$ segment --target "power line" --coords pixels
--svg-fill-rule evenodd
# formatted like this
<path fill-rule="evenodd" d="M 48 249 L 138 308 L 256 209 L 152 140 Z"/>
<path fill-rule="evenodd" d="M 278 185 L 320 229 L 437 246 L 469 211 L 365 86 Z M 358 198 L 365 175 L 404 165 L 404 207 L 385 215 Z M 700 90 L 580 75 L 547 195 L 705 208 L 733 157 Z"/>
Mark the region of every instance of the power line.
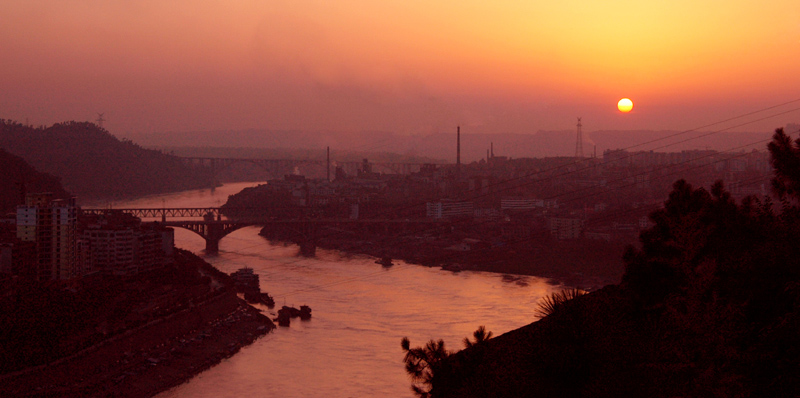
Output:
<path fill-rule="evenodd" d="M 758 110 L 693 129 L 674 134 L 669 136 L 630 146 L 622 150 L 625 150 L 660 141 L 698 130 L 730 121 L 736 120 L 770 110 L 796 102 L 800 102 L 800 99 L 790 101 Z M 718 133 L 732 128 L 739 127 L 750 124 L 784 114 L 800 110 L 800 108 L 796 108 L 782 112 L 746 122 L 730 127 L 687 139 L 679 142 L 665 145 L 660 148 L 663 148 Z M 364 276 L 360 276 L 340 281 L 332 282 L 331 286 L 338 284 L 347 283 L 367 277 L 383 274 L 387 270 L 383 270 Z M 312 288 L 285 293 L 283 295 L 288 296 L 305 291 L 312 290 Z M 406 264 L 405 267 L 401 266 L 396 266 L 389 270 L 400 270 L 407 267 L 416 265 Z M 565 168 L 569 165 L 562 165 L 545 171 L 552 171 Z M 522 177 L 518 177 L 502 181 L 501 184 L 521 179 Z M 297 260 L 284 263 L 284 265 L 290 265 L 304 260 L 302 258 Z M 554 178 L 577 172 L 568 170 L 568 172 L 557 176 L 552 176 L 549 178 Z M 735 149 L 739 149 L 743 147 L 765 142 L 770 140 L 763 140 L 756 143 L 749 144 Z M 545 172 L 542 171 L 529 174 L 523 177 L 528 177 Z M 673 172 L 672 174 L 679 172 L 686 172 L 692 168 L 688 168 Z M 594 193 L 581 198 L 587 198 L 593 196 L 599 195 L 599 193 Z M 250 247 L 263 247 L 263 244 L 257 244 Z M 577 190 L 563 194 L 575 193 L 581 190 Z M 580 161 L 570 164 L 575 165 L 580 163 Z M 393 213 L 397 211 L 396 209 L 390 211 Z M 238 249 L 240 250 L 249 248 L 248 247 Z M 231 261 L 224 261 L 223 264 Z M 324 284 L 317 287 L 324 287 Z M 695 167 L 705 167 L 705 165 Z"/>
<path fill-rule="evenodd" d="M 345 279 L 329 283 L 283 293 L 284 296 L 289 296 L 309 291 L 313 291 L 322 288 L 349 283 L 355 281 L 362 280 L 381 275 L 387 271 L 385 269 L 368 274 Z M 720 159 L 704 164 L 694 165 L 693 167 L 675 170 L 668 175 L 672 175 L 685 172 L 695 168 L 706 167 L 711 164 L 729 159 Z M 608 214 L 603 217 L 594 219 L 593 222 L 598 222 L 611 220 L 619 218 L 619 214 Z M 731 149 L 731 151 L 759 144 L 762 144 L 770 140 L 762 140 Z M 394 267 L 390 270 L 400 270 L 416 265 L 407 263 L 406 264 Z M 535 239 L 535 236 L 530 238 L 522 240 L 507 242 L 509 244 L 523 243 Z M 659 208 L 661 204 L 649 206 L 644 210 L 649 212 Z M 451 259 L 456 256 L 445 254 L 440 261 Z M 301 262 L 306 259 L 299 259 L 296 261 L 285 262 L 283 265 Z M 732 158 L 741 157 L 745 155 L 740 153 Z M 483 249 L 473 250 L 472 254 L 479 252 Z M 594 196 L 597 194 L 591 194 L 584 197 Z M 547 235 L 545 232 L 542 237 Z M 257 244 L 252 247 L 257 247 Z M 662 176 L 664 179 L 666 176 Z"/>

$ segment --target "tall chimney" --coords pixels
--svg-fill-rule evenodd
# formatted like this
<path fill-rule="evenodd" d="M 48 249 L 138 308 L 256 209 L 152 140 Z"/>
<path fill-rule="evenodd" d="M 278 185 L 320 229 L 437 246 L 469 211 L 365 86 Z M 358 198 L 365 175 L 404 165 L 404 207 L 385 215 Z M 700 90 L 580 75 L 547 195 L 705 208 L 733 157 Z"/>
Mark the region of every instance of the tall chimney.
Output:
<path fill-rule="evenodd" d="M 330 148 L 328 145 L 327 150 L 327 181 L 330 182 Z"/>
<path fill-rule="evenodd" d="M 460 126 L 457 126 L 457 163 L 456 167 L 457 173 L 460 173 L 461 160 L 460 159 Z"/>

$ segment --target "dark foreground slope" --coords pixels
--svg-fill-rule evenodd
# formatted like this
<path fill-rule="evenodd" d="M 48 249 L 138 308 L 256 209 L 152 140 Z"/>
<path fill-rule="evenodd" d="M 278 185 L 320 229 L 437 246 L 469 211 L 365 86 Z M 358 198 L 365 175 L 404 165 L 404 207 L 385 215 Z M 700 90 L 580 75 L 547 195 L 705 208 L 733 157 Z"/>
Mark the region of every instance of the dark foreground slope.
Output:
<path fill-rule="evenodd" d="M 9 152 L 23 158 L 33 166 L 42 171 L 58 176 L 66 189 L 82 198 L 119 198 L 206 187 L 211 186 L 213 180 L 205 172 L 193 169 L 185 165 L 177 158 L 157 151 L 145 149 L 129 141 L 120 141 L 105 130 L 91 123 L 68 122 L 55 124 L 49 127 L 34 128 L 10 121 L 0 120 L 0 146 Z"/>
<path fill-rule="evenodd" d="M 719 183 L 709 191 L 678 181 L 663 208 L 650 216 L 655 226 L 641 235 L 641 250 L 629 250 L 625 257 L 626 272 L 622 283 L 554 306 L 544 319 L 452 355 L 432 368 L 434 376 L 426 386 L 434 397 L 558 397 L 569 396 L 594 397 L 644 396 L 657 397 L 692 396 L 797 396 L 800 392 L 800 344 L 797 339 L 800 323 L 800 190 L 800 142 L 793 143 L 779 130 L 770 146 L 775 174 L 773 185 L 783 204 L 778 210 L 768 201 L 747 200 L 737 205 Z"/>
<path fill-rule="evenodd" d="M 61 185 L 58 178 L 50 174 L 39 172 L 21 158 L 11 154 L 0 147 L 0 214 L 14 211 L 16 206 L 24 203 L 24 196 L 25 192 L 49 192 L 53 193 L 55 198 L 67 198 L 68 194 Z"/>

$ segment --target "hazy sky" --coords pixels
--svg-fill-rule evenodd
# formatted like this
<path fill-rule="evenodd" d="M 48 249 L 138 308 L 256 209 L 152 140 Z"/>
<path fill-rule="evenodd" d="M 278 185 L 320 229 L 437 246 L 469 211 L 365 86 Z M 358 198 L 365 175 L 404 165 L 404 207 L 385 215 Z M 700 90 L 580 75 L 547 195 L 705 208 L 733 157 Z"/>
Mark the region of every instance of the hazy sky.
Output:
<path fill-rule="evenodd" d="M 108 130 L 117 135 L 144 132 L 261 128 L 315 130 L 379 130 L 403 133 L 447 132 L 460 123 L 463 131 L 530 133 L 540 130 L 574 129 L 576 115 L 583 117 L 584 131 L 607 129 L 689 129 L 800 98 L 800 1 L 796 0 L 658 0 L 565 0 L 425 1 L 403 0 L 236 0 L 131 0 L 121 1 L 5 0 L 0 3 L 0 117 L 38 125 L 67 120 L 93 120 L 104 111 Z M 765 131 L 800 119 L 800 110 L 734 130 Z M 623 97 L 633 98 L 634 112 L 624 115 L 616 110 L 616 101 Z M 771 113 L 800 107 L 799 101 Z"/>

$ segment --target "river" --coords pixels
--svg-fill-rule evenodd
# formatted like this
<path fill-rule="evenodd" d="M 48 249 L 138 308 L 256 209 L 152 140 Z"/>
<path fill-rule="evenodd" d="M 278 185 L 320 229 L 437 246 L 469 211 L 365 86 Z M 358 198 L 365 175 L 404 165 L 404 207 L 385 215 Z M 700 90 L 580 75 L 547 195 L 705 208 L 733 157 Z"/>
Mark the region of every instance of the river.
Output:
<path fill-rule="evenodd" d="M 456 273 L 395 261 L 395 266 L 385 269 L 372 258 L 346 255 L 334 251 L 318 250 L 316 258 L 297 257 L 298 248 L 293 245 L 273 245 L 258 235 L 259 227 L 249 227 L 234 232 L 221 240 L 219 254 L 205 255 L 203 239 L 189 231 L 177 228 L 175 232 L 175 246 L 193 251 L 222 271 L 229 273 L 246 266 L 254 269 L 260 276 L 262 290 L 274 296 L 278 307 L 284 304 L 298 307 L 307 303 L 314 311 L 310 321 L 294 320 L 289 328 L 280 328 L 182 385 L 160 394 L 159 398 L 272 396 L 283 397 L 411 397 L 410 380 L 404 370 L 400 340 L 406 335 L 415 347 L 431 339 L 443 339 L 449 349 L 462 349 L 461 341 L 481 325 L 498 335 L 528 324 L 536 319 L 537 300 L 560 287 L 538 277 L 514 277 L 491 273 L 466 271 Z M 210 207 L 224 204 L 228 196 L 257 183 L 231 183 L 212 190 L 196 190 L 113 203 L 114 207 Z"/>

